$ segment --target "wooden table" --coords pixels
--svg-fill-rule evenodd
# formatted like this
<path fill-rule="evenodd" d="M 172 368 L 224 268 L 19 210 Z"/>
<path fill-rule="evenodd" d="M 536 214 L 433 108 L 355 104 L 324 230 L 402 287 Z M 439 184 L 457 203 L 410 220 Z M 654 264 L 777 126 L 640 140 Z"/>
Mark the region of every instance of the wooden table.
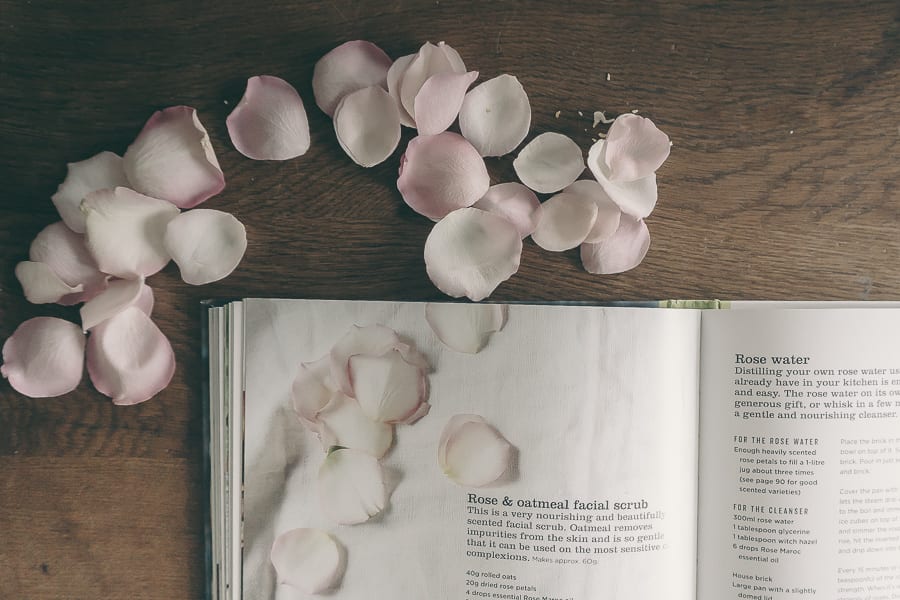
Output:
<path fill-rule="evenodd" d="M 37 232 L 59 218 L 49 199 L 71 163 L 106 149 L 122 153 L 154 110 L 177 103 L 195 106 L 208 129 L 226 177 L 227 189 L 204 206 L 231 212 L 246 224 L 251 245 L 239 269 L 225 280 L 205 287 L 187 286 L 173 264 L 149 281 L 156 293 L 155 320 L 174 344 L 179 366 L 170 387 L 148 403 L 118 408 L 84 381 L 77 391 L 55 399 L 27 399 L 0 382 L 0 598 L 196 598 L 202 596 L 204 506 L 200 346 L 201 298 L 261 295 L 324 298 L 433 300 L 443 298 L 427 279 L 421 253 L 430 223 L 404 206 L 395 187 L 397 157 L 368 171 L 352 164 L 337 144 L 330 121 L 312 103 L 311 74 L 317 58 L 346 39 L 372 39 L 394 57 L 414 52 L 424 40 L 447 40 L 484 79 L 506 72 L 518 75 L 532 99 L 534 133 L 560 130 L 588 148 L 595 109 L 617 114 L 637 109 L 671 135 L 674 152 L 659 173 L 660 202 L 648 221 L 654 243 L 641 267 L 619 276 L 591 276 L 582 270 L 576 251 L 550 254 L 526 241 L 521 270 L 492 295 L 495 300 L 588 300 L 680 298 L 897 300 L 900 296 L 900 6 L 893 2 L 634 2 L 378 2 L 277 0 L 260 5 L 222 0 L 120 2 L 59 0 L 0 0 L 0 272 L 0 340 L 30 316 L 55 315 L 78 321 L 77 310 L 27 304 L 12 271 Z M 307 103 L 313 143 L 308 155 L 285 163 L 253 162 L 240 155 L 230 143 L 224 120 L 241 96 L 248 76 L 278 74 L 293 83 Z M 512 156 L 489 161 L 493 182 L 513 180 Z"/>

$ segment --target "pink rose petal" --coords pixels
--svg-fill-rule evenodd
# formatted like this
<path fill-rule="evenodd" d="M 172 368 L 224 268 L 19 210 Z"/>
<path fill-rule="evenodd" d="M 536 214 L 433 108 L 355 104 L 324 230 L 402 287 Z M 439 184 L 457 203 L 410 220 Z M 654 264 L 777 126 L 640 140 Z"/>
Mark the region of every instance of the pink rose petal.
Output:
<path fill-rule="evenodd" d="M 475 149 L 461 135 L 450 132 L 443 132 L 432 136 L 418 136 L 410 141 L 404 154 L 401 158 L 400 175 L 397 182 L 397 186 L 405 202 L 418 213 L 434 220 L 439 220 L 454 210 L 472 205 L 486 193 L 491 184 L 484 161 Z"/>
<path fill-rule="evenodd" d="M 2 349 L 3 363 L 0 367 L 0 375 L 9 380 L 11 386 L 19 392 L 31 398 L 60 396 L 74 390 L 80 382 L 84 366 L 85 336 L 76 324 L 60 319 L 49 317 L 35 317 L 22 323 L 5 342 Z"/>
<path fill-rule="evenodd" d="M 670 141 L 667 135 L 658 129 L 651 120 L 635 114 L 625 113 L 616 118 L 609 130 L 606 140 L 606 148 L 605 163 L 609 170 L 609 179 L 614 182 L 630 182 L 650 176 L 663 164 L 670 152 Z"/>
<path fill-rule="evenodd" d="M 630 215 L 638 219 L 646 218 L 653 210 L 657 201 L 657 186 L 655 173 L 634 181 L 624 182 L 614 182 L 609 179 L 610 174 L 605 160 L 606 150 L 606 140 L 600 140 L 589 149 L 588 164 L 590 170 L 611 200 L 617 204 L 623 213 Z"/>
<path fill-rule="evenodd" d="M 555 195 L 543 203 L 543 217 L 531 237 L 539 247 L 549 251 L 559 252 L 574 248 L 581 244 L 594 227 L 598 212 L 597 204 L 590 198 L 574 193 L 563 192 Z"/>
<path fill-rule="evenodd" d="M 416 125 L 420 135 L 432 135 L 445 131 L 454 121 L 459 113 L 468 88 L 478 77 L 477 70 L 465 73 L 440 73 L 432 76 L 424 82 L 414 100 L 415 117 Z"/>
<path fill-rule="evenodd" d="M 132 306 L 93 328 L 87 344 L 87 368 L 92 382 L 97 390 L 111 398 L 116 405 L 131 405 L 146 401 L 164 389 L 170 381 L 175 371 L 175 357 L 169 341 L 145 313 L 136 306 Z"/>
<path fill-rule="evenodd" d="M 598 213 L 592 229 L 584 241 L 591 243 L 596 243 L 611 236 L 617 230 L 620 221 L 621 211 L 616 203 L 608 196 L 603 188 L 598 182 L 591 180 L 578 180 L 566 188 L 563 193 L 580 196 L 590 200 L 597 206 Z"/>
<path fill-rule="evenodd" d="M 505 324 L 508 313 L 507 305 L 489 304 L 436 303 L 426 303 L 425 308 L 425 318 L 435 335 L 448 347 L 458 352 L 475 354 L 485 347 L 493 333 L 500 331 Z"/>
<path fill-rule="evenodd" d="M 73 231 L 77 233 L 84 233 L 84 217 L 80 209 L 80 205 L 84 197 L 96 190 L 129 185 L 124 172 L 122 158 L 111 152 L 104 151 L 88 159 L 68 164 L 67 175 L 51 198 L 65 224 Z"/>
<path fill-rule="evenodd" d="M 382 87 L 372 86 L 348 94 L 340 102 L 334 112 L 334 125 L 337 138 L 342 148 L 355 163 L 366 168 L 379 164 L 388 158 L 398 146 L 401 133 L 400 114 L 396 103 Z"/>
<path fill-rule="evenodd" d="M 331 377 L 331 356 L 327 355 L 317 360 L 300 364 L 291 389 L 292 405 L 295 413 L 300 421 L 309 429 L 317 431 L 319 421 L 318 416 L 325 406 L 329 403 L 337 389 L 336 385 Z"/>
<path fill-rule="evenodd" d="M 459 122 L 462 135 L 472 143 L 482 156 L 502 156 L 511 152 L 522 142 L 529 132 L 531 121 L 530 100 L 516 77 L 504 74 L 478 85 L 466 95 L 459 113 Z"/>
<path fill-rule="evenodd" d="M 80 310 L 83 331 L 88 331 L 131 306 L 139 306 L 143 312 L 149 316 L 152 305 L 152 291 L 144 282 L 142 278 L 131 280 L 120 279 L 110 282 L 106 290 L 83 305 Z"/>
<path fill-rule="evenodd" d="M 163 239 L 163 247 L 179 267 L 182 279 L 187 283 L 194 285 L 202 285 L 223 279 L 235 270 L 246 252 L 247 242 L 245 227 L 232 214 L 212 209 L 195 209 L 177 215 L 168 222 Z"/>
<path fill-rule="evenodd" d="M 472 206 L 473 207 L 493 213 L 506 219 L 515 225 L 522 239 L 532 234 L 540 221 L 543 213 L 542 205 L 533 191 L 523 184 L 516 182 L 510 182 L 491 186 L 486 194 Z"/>
<path fill-rule="evenodd" d="M 514 454 L 512 445 L 493 427 L 480 416 L 463 414 L 452 417 L 443 430 L 439 444 L 438 461 L 443 473 L 459 485 L 470 487 L 482 487 L 494 483 L 508 471 Z"/>
<path fill-rule="evenodd" d="M 68 286 L 46 263 L 27 261 L 22 261 L 15 266 L 15 274 L 21 285 L 25 296 L 28 301 L 35 304 L 54 303 L 59 302 L 63 297 L 83 291 L 83 285 L 79 284 L 75 287 Z"/>
<path fill-rule="evenodd" d="M 490 295 L 497 286 L 518 271 L 522 249 L 522 242 L 516 227 L 504 218 L 475 208 L 463 208 L 449 214 L 435 225 L 425 242 L 424 257 L 428 276 L 441 291 L 453 297 L 465 296 L 474 301 L 478 301 Z"/>
<path fill-rule="evenodd" d="M 284 80 L 273 76 L 263 75 L 249 78 L 244 96 L 225 121 L 232 142 L 237 150 L 246 157 L 257 160 L 287 160 L 305 154 L 310 147 L 310 136 L 308 120 L 302 100 L 294 87 Z"/>
<path fill-rule="evenodd" d="M 358 450 L 346 448 L 338 448 L 330 452 L 318 472 L 317 485 L 321 509 L 337 524 L 349 525 L 361 523 L 380 513 L 387 506 L 388 494 L 381 465 L 374 456 Z"/>
<path fill-rule="evenodd" d="M 575 181 L 585 168 L 582 152 L 576 143 L 568 137 L 559 133 L 549 132 L 537 136 L 522 149 L 512 164 L 520 180 L 530 188 L 540 193 L 554 193 L 563 189 Z"/>
<path fill-rule="evenodd" d="M 415 415 L 419 414 L 420 405 L 425 402 L 427 394 L 427 381 L 425 372 L 421 367 L 408 363 L 398 350 L 390 350 L 379 356 L 354 355 L 349 358 L 348 365 L 350 381 L 356 398 L 364 414 L 374 421 L 391 424 L 406 423 Z"/>
<path fill-rule="evenodd" d="M 389 69 L 387 76 L 387 88 L 389 93 L 397 105 L 400 116 L 401 125 L 409 127 L 416 127 L 415 121 L 403 105 L 400 98 L 400 87 L 404 74 L 417 55 L 411 54 L 396 59 Z"/>
<path fill-rule="evenodd" d="M 581 246 L 581 257 L 583 266 L 588 272 L 596 274 L 613 274 L 627 271 L 639 265 L 645 256 L 650 246 L 650 237 L 648 229 L 643 220 L 638 220 L 623 214 L 618 230 L 609 238 L 601 242 L 592 244 L 586 243 Z"/>
<path fill-rule="evenodd" d="M 133 189 L 148 196 L 166 200 L 181 208 L 191 208 L 222 191 L 225 185 L 224 178 L 207 133 L 193 108 L 185 106 L 174 106 L 154 113 L 125 153 L 123 160 L 124 171 Z"/>
<path fill-rule="evenodd" d="M 427 41 L 406 68 L 399 85 L 399 95 L 401 104 L 413 119 L 418 123 L 415 112 L 415 99 L 425 82 L 432 76 L 443 73 L 464 73 L 467 69 L 456 51 L 441 41 L 437 46 Z"/>
<path fill-rule="evenodd" d="M 377 458 L 382 458 L 390 448 L 393 442 L 393 425 L 372 419 L 363 411 L 358 401 L 339 392 L 335 392 L 330 400 L 317 414 L 317 432 L 326 451 L 334 446 L 357 449 L 372 455 Z"/>
<path fill-rule="evenodd" d="M 278 582 L 291 586 L 307 594 L 320 594 L 338 586 L 344 574 L 346 562 L 346 554 L 333 537 L 324 531 L 313 529 L 293 529 L 280 534 L 274 541 L 270 554 L 270 559 L 278 577 Z"/>
<path fill-rule="evenodd" d="M 316 103 L 322 111 L 331 116 L 342 98 L 357 90 L 372 86 L 386 87 L 387 73 L 392 64 L 391 59 L 376 45 L 367 41 L 355 40 L 346 42 L 332 50 L 321 58 L 314 67 L 312 86 Z"/>
<path fill-rule="evenodd" d="M 61 220 L 46 227 L 34 239 L 29 250 L 30 261 L 45 263 L 63 282 L 72 287 L 83 285 L 84 290 L 83 295 L 90 297 L 106 288 L 107 275 L 101 272 L 86 246 L 84 235 L 72 232 Z M 73 299 L 73 304 L 81 299 Z"/>

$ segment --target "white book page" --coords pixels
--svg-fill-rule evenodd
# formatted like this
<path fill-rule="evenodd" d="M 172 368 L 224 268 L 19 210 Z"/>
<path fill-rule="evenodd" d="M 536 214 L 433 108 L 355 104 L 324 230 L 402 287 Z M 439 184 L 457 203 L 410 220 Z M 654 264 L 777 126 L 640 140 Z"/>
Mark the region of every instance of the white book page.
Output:
<path fill-rule="evenodd" d="M 404 600 L 481 598 L 595 600 L 599 598 L 693 600 L 695 591 L 698 313 L 693 311 L 511 305 L 506 326 L 478 355 L 461 354 L 447 348 L 436 338 L 424 318 L 424 303 L 249 300 L 245 301 L 246 377 L 243 598 L 247 600 L 305 598 L 291 586 L 278 584 L 268 556 L 275 536 L 292 528 L 311 527 L 330 531 L 347 550 L 347 568 L 340 586 L 328 597 L 337 600 L 369 598 Z M 430 361 L 430 413 L 413 425 L 397 426 L 395 445 L 383 460 L 384 468 L 399 478 L 386 511 L 367 523 L 338 527 L 327 518 L 318 500 L 315 475 L 325 455 L 318 439 L 295 418 L 290 405 L 290 388 L 299 362 L 320 359 L 353 324 L 389 326 L 415 345 Z M 441 430 L 452 416 L 464 413 L 480 414 L 517 448 L 518 460 L 512 477 L 501 484 L 479 489 L 463 488 L 447 478 L 436 463 Z"/>
<path fill-rule="evenodd" d="M 708 311 L 702 315 L 699 573 L 698 600 L 807 600 L 875 600 L 900 598 L 900 311 L 888 308 L 860 309 Z"/>

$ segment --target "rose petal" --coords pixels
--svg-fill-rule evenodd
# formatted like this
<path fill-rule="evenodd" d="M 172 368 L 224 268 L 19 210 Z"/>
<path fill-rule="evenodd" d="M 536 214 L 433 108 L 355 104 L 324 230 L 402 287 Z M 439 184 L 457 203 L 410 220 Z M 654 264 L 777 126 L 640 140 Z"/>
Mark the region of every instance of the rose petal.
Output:
<path fill-rule="evenodd" d="M 310 136 L 308 120 L 302 100 L 294 87 L 284 80 L 273 76 L 264 75 L 248 78 L 245 94 L 226 120 L 230 138 L 236 149 L 246 157 L 257 160 L 287 160 L 305 154 L 310 147 Z"/>
<path fill-rule="evenodd" d="M 46 263 L 27 261 L 22 261 L 15 266 L 15 274 L 21 285 L 25 296 L 28 301 L 35 304 L 54 303 L 58 302 L 65 296 L 83 291 L 83 285 L 79 284 L 75 287 L 68 286 Z"/>
<path fill-rule="evenodd" d="M 99 270 L 86 245 L 84 236 L 70 230 L 62 221 L 46 226 L 34 239 L 29 250 L 29 259 L 34 262 L 46 263 L 61 280 L 71 287 L 76 287 L 80 284 L 84 285 L 85 294 L 95 294 L 106 288 L 107 276 Z"/>
<path fill-rule="evenodd" d="M 0 367 L 0 375 L 9 380 L 11 386 L 20 393 L 32 398 L 60 396 L 74 390 L 80 382 L 84 366 L 84 356 L 85 336 L 76 324 L 60 319 L 49 317 L 35 317 L 22 323 L 5 342 L 2 349 L 3 363 Z"/>
<path fill-rule="evenodd" d="M 300 364 L 291 388 L 292 406 L 299 420 L 308 428 L 314 431 L 318 430 L 318 416 L 321 411 L 329 402 L 337 389 L 331 377 L 331 356 L 327 355 L 315 361 Z"/>
<path fill-rule="evenodd" d="M 320 437 L 326 451 L 333 446 L 338 446 L 360 450 L 380 459 L 387 453 L 393 442 L 393 426 L 387 423 L 371 419 L 362 409 L 358 401 L 340 392 L 335 392 L 330 400 L 317 415 Z"/>
<path fill-rule="evenodd" d="M 357 90 L 372 86 L 386 87 L 387 72 L 393 63 L 386 53 L 373 43 L 361 40 L 347 41 L 323 56 L 315 65 L 312 83 L 313 91 L 316 103 L 322 111 L 331 116 L 342 98 Z"/>
<path fill-rule="evenodd" d="M 193 108 L 185 106 L 174 106 L 154 113 L 125 153 L 123 160 L 124 171 L 133 189 L 145 195 L 166 200 L 181 208 L 191 208 L 222 191 L 225 185 L 224 178 L 207 133 Z"/>
<path fill-rule="evenodd" d="M 484 161 L 475 149 L 461 135 L 451 132 L 443 132 L 432 136 L 418 136 L 410 141 L 404 154 L 401 158 L 400 175 L 397 182 L 397 186 L 405 202 L 418 213 L 435 220 L 441 219 L 451 211 L 472 205 L 486 193 L 491 185 Z"/>
<path fill-rule="evenodd" d="M 68 163 L 66 177 L 51 198 L 65 224 L 73 231 L 77 233 L 84 233 L 84 217 L 80 209 L 81 202 L 85 196 L 96 190 L 128 185 L 123 167 L 122 158 L 112 152 L 104 151 L 88 159 L 78 162 Z"/>
<path fill-rule="evenodd" d="M 425 308 L 425 317 L 436 336 L 446 345 L 455 351 L 472 354 L 477 353 L 486 346 L 492 334 L 501 330 L 505 324 L 508 313 L 507 305 L 489 304 L 474 305 L 470 304 L 436 303 L 426 303 Z"/>
<path fill-rule="evenodd" d="M 179 267 L 182 279 L 187 283 L 194 285 L 201 285 L 223 279 L 235 269 L 242 259 L 247 247 L 247 240 L 245 228 L 235 217 L 228 213 L 210 209 L 196 209 L 179 214 L 168 222 L 163 240 L 165 250 Z"/>
<path fill-rule="evenodd" d="M 543 203 L 543 217 L 531 237 L 538 246 L 546 250 L 558 252 L 568 250 L 581 244 L 592 230 L 598 214 L 597 204 L 590 198 L 574 193 L 563 192 L 555 195 Z"/>
<path fill-rule="evenodd" d="M 141 310 L 149 316 L 149 310 L 146 310 L 146 294 L 149 293 L 150 308 L 152 308 L 152 292 L 149 287 L 145 285 L 142 278 L 131 280 L 122 279 L 110 282 L 108 288 L 103 292 L 83 305 L 80 310 L 82 329 L 86 332 L 119 313 L 130 306 L 142 306 Z"/>
<path fill-rule="evenodd" d="M 650 237 L 648 229 L 643 220 L 638 220 L 628 215 L 623 215 L 618 229 L 612 236 L 602 242 L 591 244 L 583 244 L 581 248 L 581 257 L 584 268 L 590 273 L 599 274 L 613 274 L 627 271 L 639 265 L 645 256 L 650 246 Z"/>
<path fill-rule="evenodd" d="M 364 522 L 381 512 L 387 504 L 388 494 L 381 466 L 375 457 L 359 450 L 338 447 L 330 452 L 318 472 L 317 485 L 321 508 L 334 521 L 339 524 L 350 525 Z"/>
<path fill-rule="evenodd" d="M 116 405 L 131 405 L 148 400 L 167 386 L 175 371 L 175 357 L 169 341 L 145 313 L 136 306 L 132 306 L 93 328 L 87 344 L 87 368 L 92 382 L 97 390 L 111 398 Z"/>
<path fill-rule="evenodd" d="M 650 176 L 660 167 L 669 155 L 671 145 L 668 136 L 657 128 L 651 120 L 635 114 L 625 113 L 616 118 L 609 130 L 606 140 L 605 164 L 608 168 L 609 179 L 614 182 L 630 182 Z"/>
<path fill-rule="evenodd" d="M 542 206 L 535 193 L 526 186 L 517 182 L 511 182 L 491 186 L 487 193 L 473 205 L 473 207 L 493 213 L 506 219 L 516 226 L 522 239 L 531 234 L 537 226 L 542 216 Z"/>
<path fill-rule="evenodd" d="M 461 486 L 482 487 L 495 482 L 508 471 L 513 455 L 513 447 L 496 429 L 487 423 L 479 415 L 457 415 L 452 417 L 445 427 L 440 438 L 438 459 L 442 471 L 452 480 Z"/>
<path fill-rule="evenodd" d="M 464 73 L 466 69 L 458 53 L 442 41 L 437 46 L 427 41 L 421 48 L 405 70 L 399 85 L 399 95 L 402 105 L 411 117 L 418 123 L 415 112 L 415 99 L 423 85 L 430 77 L 443 73 Z"/>
<path fill-rule="evenodd" d="M 474 88 L 466 95 L 459 113 L 459 122 L 462 135 L 473 144 L 482 156 L 502 156 L 511 152 L 522 142 L 529 132 L 531 120 L 531 110 L 528 96 L 516 77 L 504 74 L 483 83 Z"/>
<path fill-rule="evenodd" d="M 657 189 L 656 176 L 653 172 L 648 176 L 634 181 L 626 182 L 614 182 L 609 179 L 609 172 L 605 162 L 606 146 L 605 140 L 600 140 L 589 149 L 588 162 L 590 170 L 611 200 L 617 204 L 623 213 L 628 214 L 638 219 L 646 218 L 653 210 L 657 201 Z"/>
<path fill-rule="evenodd" d="M 549 132 L 537 136 L 522 149 L 513 163 L 514 168 L 521 181 L 530 188 L 540 193 L 553 193 L 563 189 L 575 181 L 585 168 L 585 164 L 581 150 L 575 142 L 568 137 L 559 133 Z"/>
<path fill-rule="evenodd" d="M 459 113 L 468 88 L 478 77 L 478 71 L 473 71 L 466 73 L 440 73 L 432 76 L 424 82 L 414 100 L 416 126 L 420 135 L 432 135 L 445 131 L 454 121 Z"/>
<path fill-rule="evenodd" d="M 620 221 L 621 211 L 616 203 L 612 201 L 598 182 L 591 180 L 578 180 L 566 188 L 563 193 L 582 197 L 588 199 L 596 205 L 598 210 L 597 216 L 592 229 L 584 241 L 591 243 L 596 243 L 611 236 L 617 229 Z"/>
<path fill-rule="evenodd" d="M 168 202 L 140 194 L 130 189 L 120 187 L 113 190 L 99 190 L 88 195 L 81 205 L 86 217 L 86 245 L 101 271 L 125 279 L 132 279 L 149 276 L 161 270 L 170 261 L 170 256 L 163 243 L 167 225 L 180 214 L 179 208 Z"/>
<path fill-rule="evenodd" d="M 315 529 L 293 529 L 280 534 L 274 541 L 270 554 L 270 559 L 276 571 L 279 583 L 287 584 L 309 594 L 317 594 L 338 586 L 345 571 L 345 553 L 334 538 L 326 532 Z"/>
<path fill-rule="evenodd" d="M 391 350 L 380 356 L 355 355 L 350 357 L 348 364 L 350 380 L 357 401 L 363 412 L 372 420 L 385 423 L 403 423 L 417 412 L 420 406 L 425 400 L 427 392 L 426 377 L 422 369 L 405 361 L 397 350 Z"/>
<path fill-rule="evenodd" d="M 151 288 L 147 285 L 142 285 L 137 301 L 133 304 L 149 317 L 152 316 L 152 312 L 155 304 L 154 294 Z"/>
<path fill-rule="evenodd" d="M 497 286 L 510 277 L 518 270 L 522 249 L 522 242 L 516 227 L 504 218 L 475 208 L 465 208 L 453 212 L 436 224 L 425 241 L 424 256 L 428 276 L 441 291 L 453 297 L 465 296 L 474 301 L 478 301 L 490 295 Z"/>
<path fill-rule="evenodd" d="M 342 148 L 355 163 L 365 167 L 370 167 L 379 164 L 388 158 L 398 146 L 401 133 L 400 113 L 394 100 L 382 87 L 372 86 L 348 94 L 340 102 L 334 112 L 334 127 L 338 141 Z"/>
<path fill-rule="evenodd" d="M 398 108 L 401 124 L 408 127 L 416 127 L 415 121 L 409 113 L 403 106 L 400 97 L 400 85 L 407 69 L 417 55 L 411 54 L 396 59 L 389 69 L 387 76 L 387 84 L 388 92 L 394 100 Z"/>

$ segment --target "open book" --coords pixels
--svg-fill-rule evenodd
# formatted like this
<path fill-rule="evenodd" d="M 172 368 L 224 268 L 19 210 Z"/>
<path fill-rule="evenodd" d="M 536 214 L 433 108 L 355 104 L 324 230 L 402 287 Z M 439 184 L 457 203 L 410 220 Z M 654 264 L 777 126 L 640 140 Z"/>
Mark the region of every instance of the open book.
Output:
<path fill-rule="evenodd" d="M 517 600 L 780 600 L 784 599 L 865 600 L 900 598 L 900 308 L 781 308 L 733 303 L 730 310 L 510 305 L 503 328 L 475 355 L 446 347 L 427 322 L 423 303 L 251 299 L 209 309 L 211 500 L 210 597 L 248 600 L 310 598 L 274 569 L 270 556 L 274 540 L 284 532 L 304 527 L 327 532 L 343 551 L 343 569 L 326 594 L 336 600 L 460 600 L 474 598 Z M 299 365 L 325 357 L 354 325 L 388 327 L 426 359 L 429 413 L 412 424 L 395 425 L 392 446 L 379 462 L 386 475 L 389 500 L 370 520 L 352 525 L 337 525 L 317 486 L 327 450 L 318 436 L 298 419 L 291 392 Z M 438 455 L 442 434 L 454 415 L 478 415 L 515 448 L 508 469 L 497 480 L 476 488 L 456 481 Z"/>

